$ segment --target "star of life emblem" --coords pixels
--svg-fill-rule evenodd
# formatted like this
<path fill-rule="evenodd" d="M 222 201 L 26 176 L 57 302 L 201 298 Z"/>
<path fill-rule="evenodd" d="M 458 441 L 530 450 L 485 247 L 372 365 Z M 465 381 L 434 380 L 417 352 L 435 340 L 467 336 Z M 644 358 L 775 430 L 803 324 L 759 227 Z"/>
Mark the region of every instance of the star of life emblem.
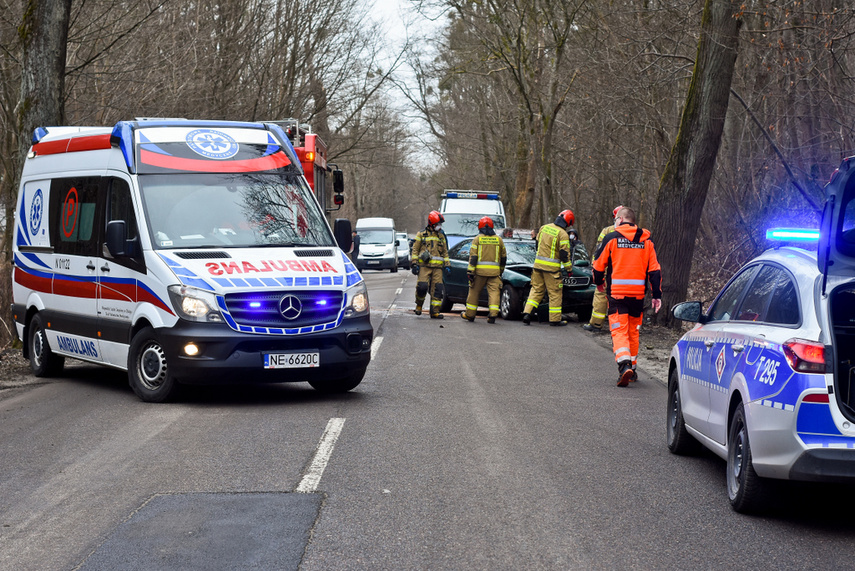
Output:
<path fill-rule="evenodd" d="M 239 145 L 232 137 L 225 133 L 214 129 L 197 129 L 188 133 L 185 140 L 189 148 L 199 155 L 209 158 L 218 160 L 229 159 L 235 156 L 239 149 Z"/>
<path fill-rule="evenodd" d="M 33 236 L 37 235 L 41 224 L 43 213 L 43 197 L 41 189 L 37 189 L 31 203 L 30 214 L 30 230 Z"/>

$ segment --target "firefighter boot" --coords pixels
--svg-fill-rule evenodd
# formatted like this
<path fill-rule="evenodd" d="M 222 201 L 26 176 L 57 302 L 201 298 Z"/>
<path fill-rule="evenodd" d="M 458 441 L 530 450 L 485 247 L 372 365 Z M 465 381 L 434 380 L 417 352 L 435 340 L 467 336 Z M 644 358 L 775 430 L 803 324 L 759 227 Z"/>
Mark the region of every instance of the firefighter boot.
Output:
<path fill-rule="evenodd" d="M 473 322 L 475 321 L 475 317 L 468 317 L 466 311 L 462 311 L 460 315 L 462 319 L 467 320 L 465 321 Z"/>
<path fill-rule="evenodd" d="M 522 317 L 522 321 L 524 325 L 530 325 L 531 321 L 531 318 L 529 313 L 523 313 Z"/>
<path fill-rule="evenodd" d="M 422 308 L 418 306 L 413 310 L 413 311 L 415 315 L 421 315 L 422 311 Z"/>
<path fill-rule="evenodd" d="M 490 324 L 495 324 L 496 320 L 496 317 L 494 316 L 489 316 L 487 319 L 487 323 Z"/>
<path fill-rule="evenodd" d="M 633 374 L 631 362 L 627 361 L 622 361 L 619 365 L 619 379 L 616 386 L 622 387 L 626 387 L 629 383 Z"/>

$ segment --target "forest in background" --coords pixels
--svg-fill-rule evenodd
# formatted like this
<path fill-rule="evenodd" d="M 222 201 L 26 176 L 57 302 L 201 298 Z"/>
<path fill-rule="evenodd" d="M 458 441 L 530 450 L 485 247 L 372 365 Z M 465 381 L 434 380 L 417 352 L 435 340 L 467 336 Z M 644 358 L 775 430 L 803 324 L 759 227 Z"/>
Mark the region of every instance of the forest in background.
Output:
<path fill-rule="evenodd" d="M 579 234 L 590 247 L 618 203 L 635 207 L 644 226 L 676 224 L 692 226 L 690 293 L 715 290 L 747 259 L 764 249 L 767 226 L 816 226 L 823 186 L 842 158 L 855 154 L 853 83 L 855 7 L 837 0 L 733 2 L 722 0 L 611 1 L 571 0 L 412 0 L 411 9 L 434 24 L 415 18 L 405 41 L 397 46 L 370 16 L 370 4 L 357 0 L 229 0 L 204 2 L 169 0 L 56 0 L 70 6 L 61 92 L 61 123 L 71 125 L 107 125 L 136 117 L 176 117 L 254 121 L 294 117 L 309 125 L 329 144 L 329 159 L 345 171 L 345 204 L 335 217 L 391 216 L 410 233 L 418 231 L 444 188 L 500 191 L 513 225 L 532 227 L 551 221 L 562 208 L 575 210 Z M 655 220 L 664 174 L 678 140 L 711 5 L 724 5 L 738 23 L 729 99 L 716 159 L 698 215 Z M 0 0 L 0 193 L 3 265 L 0 278 L 10 284 L 11 223 L 22 157 L 32 131 L 22 129 L 22 76 L 26 67 L 27 16 L 45 1 Z M 1 337 L 8 341 L 10 288 L 3 288 Z"/>

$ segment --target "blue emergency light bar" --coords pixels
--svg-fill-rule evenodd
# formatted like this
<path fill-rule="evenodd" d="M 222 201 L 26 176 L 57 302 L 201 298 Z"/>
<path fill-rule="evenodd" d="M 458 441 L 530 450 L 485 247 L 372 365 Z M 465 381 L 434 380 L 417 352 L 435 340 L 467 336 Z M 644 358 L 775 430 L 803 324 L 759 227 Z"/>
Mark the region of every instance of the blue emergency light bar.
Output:
<path fill-rule="evenodd" d="M 483 199 L 500 200 L 500 197 L 498 193 L 489 193 L 467 192 L 449 192 L 443 193 L 442 198 L 464 198 Z"/>
<path fill-rule="evenodd" d="M 766 238 L 770 240 L 789 241 L 819 241 L 820 233 L 818 229 L 802 229 L 780 228 L 770 229 L 766 231 Z"/>

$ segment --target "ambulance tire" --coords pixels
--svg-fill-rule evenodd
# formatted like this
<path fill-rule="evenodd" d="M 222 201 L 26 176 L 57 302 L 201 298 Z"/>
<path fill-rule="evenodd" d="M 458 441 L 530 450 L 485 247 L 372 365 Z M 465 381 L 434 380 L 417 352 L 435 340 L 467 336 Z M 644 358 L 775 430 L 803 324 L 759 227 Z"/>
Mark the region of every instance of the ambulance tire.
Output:
<path fill-rule="evenodd" d="M 516 289 L 509 284 L 505 284 L 502 289 L 500 294 L 499 311 L 499 316 L 504 320 L 517 320 L 521 318 L 523 308 L 519 293 Z"/>
<path fill-rule="evenodd" d="M 727 471 L 726 478 L 728 495 L 731 506 L 737 513 L 756 513 L 765 507 L 770 486 L 765 479 L 757 475 L 754 469 L 744 409 L 744 405 L 740 402 L 731 420 L 728 435 Z"/>
<path fill-rule="evenodd" d="M 37 314 L 32 317 L 29 327 L 29 357 L 32 373 L 37 377 L 49 377 L 58 375 L 62 372 L 64 365 L 64 358 L 53 353 L 47 340 L 41 316 Z"/>
<path fill-rule="evenodd" d="M 677 372 L 676 367 L 671 373 L 669 379 L 666 418 L 666 442 L 670 452 L 676 455 L 688 455 L 696 452 L 700 449 L 699 442 L 687 431 L 682 413 Z"/>
<path fill-rule="evenodd" d="M 362 381 L 366 371 L 365 369 L 361 369 L 345 377 L 337 379 L 333 379 L 313 380 L 308 383 L 316 390 L 325 394 L 334 394 L 347 392 L 357 387 Z"/>
<path fill-rule="evenodd" d="M 129 384 L 137 396 L 144 402 L 162 403 L 168 401 L 176 395 L 179 387 L 177 381 L 170 373 L 165 353 L 161 344 L 157 339 L 153 328 L 147 327 L 138 332 L 134 337 L 131 343 L 128 355 L 128 368 Z"/>

